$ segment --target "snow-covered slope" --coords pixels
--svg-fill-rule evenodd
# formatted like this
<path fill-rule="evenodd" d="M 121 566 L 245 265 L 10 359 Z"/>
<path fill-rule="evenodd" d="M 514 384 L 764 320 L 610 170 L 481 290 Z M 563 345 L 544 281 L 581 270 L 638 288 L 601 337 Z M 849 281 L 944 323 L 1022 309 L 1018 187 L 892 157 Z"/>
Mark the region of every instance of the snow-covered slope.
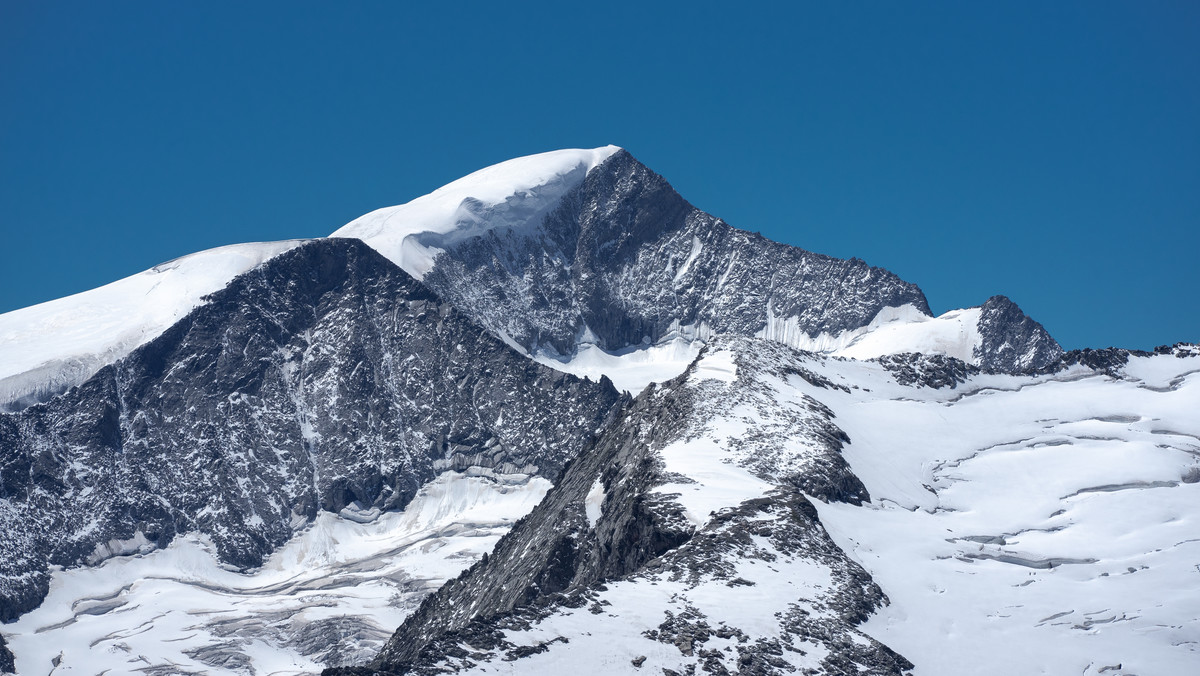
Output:
<path fill-rule="evenodd" d="M 195 253 L 156 266 L 148 270 L 92 290 L 0 315 L 0 410 L 17 409 L 45 399 L 82 382 L 104 366 L 117 360 L 160 334 L 202 302 L 203 297 L 223 288 L 235 277 L 300 244 L 303 240 L 231 245 Z"/>
<path fill-rule="evenodd" d="M 718 338 L 682 378 L 639 396 L 617 427 L 578 460 L 529 517 L 499 543 L 490 560 L 440 590 L 407 620 L 373 666 L 380 674 L 409 669 L 485 673 L 512 668 L 522 674 L 659 672 L 784 674 L 798 668 L 826 674 L 907 672 L 909 659 L 914 674 L 1180 674 L 1200 671 L 1200 589 L 1194 582 L 1200 546 L 1200 351 L 1187 345 L 1152 356 L 1134 356 L 1113 375 L 1079 366 L 1040 376 L 924 374 L 927 380 L 958 384 L 939 389 L 897 382 L 894 363 L 861 362 L 792 351 L 772 343 Z M 954 364 L 913 357 L 912 369 L 930 371 Z"/>
<path fill-rule="evenodd" d="M 253 572 L 242 574 L 221 567 L 206 537 L 191 534 L 154 553 L 108 560 L 98 567 L 56 572 L 45 604 L 2 629 L 11 639 L 22 676 L 111 673 L 297 674 L 319 672 L 325 665 L 357 664 L 369 659 L 424 596 L 492 549 L 497 539 L 539 502 L 551 484 L 546 479 L 524 475 L 447 472 L 425 486 L 403 512 L 348 514 L 364 523 L 326 513 Z"/>
<path fill-rule="evenodd" d="M 1130 359 L 1119 379 L 1078 367 L 1039 378 L 976 376 L 952 390 L 898 388 L 872 366 L 829 362 L 818 369 L 860 387 L 822 397 L 852 439 L 844 455 L 873 497 L 871 505 L 852 509 L 835 503 L 817 504 L 821 519 L 841 547 L 864 565 L 893 601 L 863 628 L 916 663 L 918 674 L 1179 674 L 1200 672 L 1200 586 L 1196 585 L 1200 541 L 1200 359 L 1168 354 Z"/>
<path fill-rule="evenodd" d="M 809 252 L 736 229 L 687 203 L 666 181 L 618 147 L 610 146 L 591 150 L 564 150 L 512 160 L 476 172 L 412 202 L 372 212 L 335 231 L 332 236 L 361 238 L 501 338 L 547 365 L 575 374 L 591 374 L 602 366 L 621 388 L 633 391 L 678 374 L 714 332 L 763 336 L 798 348 L 829 352 L 852 347 L 856 356 L 919 350 L 934 351 L 987 368 L 1013 372 L 1047 365 L 1062 353 L 1054 340 L 1006 299 L 998 297 L 978 308 L 931 321 L 925 297 L 917 287 L 857 259 L 841 260 Z M 884 335 L 863 338 L 881 328 Z"/>
<path fill-rule="evenodd" d="M 330 235 L 362 239 L 417 279 L 422 279 L 433 266 L 435 257 L 449 246 L 498 228 L 526 229 L 539 226 L 548 213 L 557 207 L 564 196 L 582 182 L 586 174 L 620 149 L 614 145 L 599 148 L 561 150 L 512 159 L 477 171 L 403 205 L 379 209 L 356 219 Z"/>

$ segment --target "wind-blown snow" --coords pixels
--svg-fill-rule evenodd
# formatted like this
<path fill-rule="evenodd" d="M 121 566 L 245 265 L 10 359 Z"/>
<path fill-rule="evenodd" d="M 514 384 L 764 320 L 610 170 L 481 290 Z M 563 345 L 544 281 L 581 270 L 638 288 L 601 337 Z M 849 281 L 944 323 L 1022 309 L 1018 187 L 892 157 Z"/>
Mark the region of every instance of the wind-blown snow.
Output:
<path fill-rule="evenodd" d="M 360 239 L 420 280 L 432 268 L 434 259 L 444 246 L 502 227 L 524 228 L 538 225 L 568 191 L 580 184 L 589 171 L 621 149 L 613 145 L 587 150 L 579 149 L 561 150 L 513 159 L 477 171 L 405 204 L 377 210 L 355 219 L 330 235 Z"/>
<path fill-rule="evenodd" d="M 981 308 L 952 310 L 937 317 L 930 317 L 911 305 L 907 304 L 899 307 L 884 307 L 867 326 L 832 334 L 823 333 L 813 337 L 800 330 L 796 318 L 777 317 L 769 311 L 766 326 L 758 335 L 803 350 L 863 360 L 893 354 L 912 352 L 947 355 L 972 364 L 979 363 L 973 352 L 982 343 L 978 326 Z"/>
<path fill-rule="evenodd" d="M 203 301 L 203 297 L 226 286 L 233 278 L 294 247 L 305 240 L 290 240 L 225 246 L 185 256 L 99 288 L 0 315 L 0 409 L 11 403 L 30 403 L 83 382 L 102 367 L 121 358 L 162 333 Z"/>
<path fill-rule="evenodd" d="M 506 531 L 539 502 L 551 485 L 544 478 L 521 475 L 478 476 L 450 471 L 425 486 L 403 512 L 386 513 L 365 524 L 326 513 L 250 575 L 222 569 L 204 537 L 184 535 L 165 549 L 139 556 L 113 558 L 96 567 L 54 572 L 49 595 L 39 608 L 2 627 L 23 676 L 140 672 L 157 666 L 171 673 L 240 674 L 307 674 L 319 672 L 326 664 L 360 663 L 369 659 L 426 594 L 488 552 Z"/>

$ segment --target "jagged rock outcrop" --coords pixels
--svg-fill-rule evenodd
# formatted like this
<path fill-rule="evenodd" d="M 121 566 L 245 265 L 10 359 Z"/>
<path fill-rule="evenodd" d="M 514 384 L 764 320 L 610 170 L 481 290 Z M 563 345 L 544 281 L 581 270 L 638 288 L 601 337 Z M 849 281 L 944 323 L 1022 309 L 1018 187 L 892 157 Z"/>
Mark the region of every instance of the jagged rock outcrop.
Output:
<path fill-rule="evenodd" d="M 842 260 L 771 241 L 757 234 L 739 230 L 693 207 L 662 178 L 622 149 L 589 172 L 542 221 L 497 227 L 445 247 L 423 281 L 482 325 L 527 347 L 571 355 L 583 336 L 609 351 L 656 341 L 676 331 L 704 336 L 722 332 L 748 336 L 759 334 L 794 344 L 823 333 L 833 334 L 867 325 L 883 307 L 911 304 L 924 313 L 930 312 L 920 288 L 858 259 Z"/>
<path fill-rule="evenodd" d="M 876 360 L 889 371 L 900 385 L 937 388 L 947 387 L 952 389 L 972 376 L 981 372 L 979 368 L 952 357 L 941 355 L 928 355 L 917 353 L 903 353 L 881 357 Z"/>
<path fill-rule="evenodd" d="M 1005 296 L 997 295 L 988 299 L 981 307 L 981 313 L 978 325 L 981 341 L 974 354 L 979 366 L 984 369 L 1010 373 L 1020 373 L 1044 367 L 1058 360 L 1063 354 L 1062 348 L 1049 334 L 1040 323 L 1027 316 L 1018 306 Z"/>
<path fill-rule="evenodd" d="M 802 390 L 843 389 L 804 366 L 804 354 L 764 340 L 719 339 L 679 378 L 641 394 L 595 444 L 575 459 L 542 503 L 501 540 L 491 555 L 434 593 L 407 619 L 369 668 L 326 670 L 326 674 L 438 673 L 465 670 L 493 661 L 516 661 L 547 653 L 568 642 L 574 661 L 602 657 L 608 664 L 625 651 L 636 669 L 651 655 L 651 671 L 770 674 L 791 672 L 801 665 L 818 674 L 899 674 L 912 666 L 903 658 L 853 628 L 887 600 L 868 575 L 831 541 L 802 490 L 834 500 L 862 501 L 866 491 L 839 456 L 845 436 L 832 422 L 832 413 Z M 724 490 L 703 484 L 722 465 L 742 468 L 775 487 L 709 515 L 695 515 L 684 492 Z M 773 618 L 770 632 L 721 613 L 722 604 L 736 605 L 740 588 L 760 585 L 781 591 L 755 611 Z M 619 626 L 633 633 L 596 648 L 591 639 Z M 643 653 L 645 642 L 666 643 L 674 650 Z M 661 618 L 642 628 L 640 618 L 656 613 Z M 685 466 L 693 446 L 697 467 Z M 714 449 L 720 457 L 699 460 Z M 809 588 L 805 579 L 822 580 Z"/>
<path fill-rule="evenodd" d="M 474 465 L 554 477 L 598 429 L 620 397 L 608 382 L 592 383 L 535 364 L 477 326 L 379 254 L 357 240 L 331 239 L 306 243 L 241 276 L 156 339 L 62 395 L 17 414 L 0 415 L 0 607 L 0 618 L 7 620 L 37 605 L 47 590 L 49 565 L 71 566 L 168 544 L 177 533 L 199 531 L 210 537 L 221 560 L 241 568 L 254 567 L 321 510 L 402 508 L 422 485 L 442 471 Z"/>

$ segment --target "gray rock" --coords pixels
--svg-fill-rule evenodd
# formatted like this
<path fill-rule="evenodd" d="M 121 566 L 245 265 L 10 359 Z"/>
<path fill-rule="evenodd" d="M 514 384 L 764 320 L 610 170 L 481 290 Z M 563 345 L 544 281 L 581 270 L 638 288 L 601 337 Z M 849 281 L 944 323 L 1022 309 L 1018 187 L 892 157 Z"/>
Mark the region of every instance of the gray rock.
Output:
<path fill-rule="evenodd" d="M 0 635 L 0 673 L 15 673 L 15 659 L 13 654 L 8 647 L 3 636 L 4 635 Z"/>
<path fill-rule="evenodd" d="M 524 632 L 562 610 L 596 604 L 608 581 L 625 580 L 649 584 L 662 577 L 692 585 L 714 579 L 738 586 L 738 560 L 784 556 L 807 559 L 829 570 L 831 583 L 820 599 L 797 599 L 790 613 L 779 618 L 779 637 L 754 637 L 735 627 L 714 628 L 695 610 L 672 614 L 646 637 L 675 646 L 686 661 L 700 660 L 700 665 L 717 674 L 723 661 L 702 645 L 713 635 L 738 636 L 741 673 L 783 673 L 792 667 L 780 655 L 814 641 L 830 651 L 821 673 L 899 674 L 912 667 L 904 658 L 854 629 L 887 600 L 868 574 L 837 547 L 820 526 L 817 513 L 797 487 L 847 501 L 865 500 L 865 491 L 839 456 L 844 434 L 833 425 L 828 409 L 815 401 L 773 413 L 793 420 L 764 419 L 760 434 L 739 464 L 779 486 L 773 493 L 716 514 L 698 532 L 673 496 L 654 489 L 677 478 L 664 471 L 657 448 L 692 435 L 713 412 L 729 410 L 733 403 L 752 408 L 770 398 L 754 384 L 806 373 L 803 360 L 817 358 L 765 340 L 716 340 L 706 349 L 736 349 L 738 380 L 733 388 L 689 379 L 691 371 L 670 382 L 642 393 L 591 447 L 574 460 L 540 505 L 501 539 L 491 555 L 428 597 L 397 631 L 374 662 L 365 668 L 329 669 L 326 674 L 444 673 L 510 655 L 518 648 L 505 639 L 507 631 Z M 784 439 L 798 436 L 818 451 L 801 466 L 761 453 Z M 592 526 L 582 505 L 597 481 L 604 489 L 603 510 Z M 811 384 L 821 383 L 820 377 L 808 371 Z M 772 551 L 760 551 L 762 538 Z"/>
<path fill-rule="evenodd" d="M 9 620 L 38 604 L 47 591 L 49 565 L 71 566 L 164 546 L 182 531 L 209 534 L 223 562 L 252 569 L 321 510 L 337 512 L 347 506 L 402 509 L 422 485 L 442 471 L 476 465 L 553 477 L 588 441 L 620 398 L 609 382 L 592 383 L 535 364 L 478 327 L 379 254 L 357 240 L 333 239 L 309 242 L 240 277 L 155 340 L 58 397 L 17 414 L 0 414 L 0 581 L 0 619 Z"/>
<path fill-rule="evenodd" d="M 592 171 L 542 223 L 497 229 L 447 248 L 423 280 L 450 302 L 493 331 L 506 334 L 525 347 L 573 354 L 581 335 L 589 330 L 601 347 L 612 350 L 657 341 L 680 327 L 750 336 L 768 329 L 768 316 L 794 318 L 794 330 L 812 335 L 862 327 L 883 307 L 910 303 L 928 314 L 926 299 L 918 287 L 857 259 L 841 260 L 775 242 L 754 233 L 739 230 L 687 203 L 665 180 L 622 150 Z"/>
<path fill-rule="evenodd" d="M 974 355 L 982 369 L 1010 373 L 1020 373 L 1045 367 L 1059 359 L 1063 354 L 1062 348 L 1045 330 L 1043 326 L 1029 317 L 1014 303 L 1005 296 L 998 295 L 990 298 L 981 306 L 981 314 L 978 325 L 982 340 Z"/>

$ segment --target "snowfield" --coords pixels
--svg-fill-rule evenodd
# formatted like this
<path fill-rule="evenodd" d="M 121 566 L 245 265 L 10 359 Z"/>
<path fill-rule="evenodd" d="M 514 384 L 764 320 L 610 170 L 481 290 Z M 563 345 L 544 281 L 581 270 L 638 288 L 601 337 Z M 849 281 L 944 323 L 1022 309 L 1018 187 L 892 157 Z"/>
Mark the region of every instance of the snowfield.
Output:
<path fill-rule="evenodd" d="M 326 512 L 256 571 L 245 575 L 221 568 L 204 537 L 182 536 L 162 551 L 110 559 L 98 566 L 55 572 L 50 594 L 40 608 L 3 627 L 21 676 L 113 673 L 314 674 L 328 664 L 357 664 L 369 659 L 426 594 L 491 550 L 497 540 L 543 497 L 550 483 L 539 477 L 448 472 L 425 486 L 404 512 L 344 516 L 371 519 L 364 524 Z"/>
<path fill-rule="evenodd" d="M 851 440 L 842 453 L 872 496 L 865 505 L 813 500 L 832 541 L 869 572 L 891 601 L 860 629 L 915 663 L 915 674 L 1180 674 L 1200 670 L 1200 372 L 1200 358 L 1132 357 L 1119 379 L 1077 367 L 1049 377 L 975 376 L 951 389 L 902 386 L 880 364 L 797 353 L 797 364 L 846 389 L 819 387 L 799 377 L 761 379 L 781 405 L 800 406 L 807 395 L 828 407 Z M 424 595 L 477 559 L 543 496 L 549 485 L 542 479 L 447 474 L 427 487 L 404 512 L 366 516 L 364 525 L 328 513 L 252 575 L 221 570 L 200 538 L 183 538 L 162 552 L 112 559 L 97 567 L 56 572 L 48 601 L 4 630 L 23 674 L 49 674 L 55 657 L 63 661 L 56 674 L 131 670 L 134 664 L 224 673 L 314 673 L 328 663 L 357 663 L 369 658 Z M 825 573 L 808 558 L 777 555 L 735 563 L 746 587 L 713 580 L 687 583 L 663 574 L 612 584 L 596 598 L 603 613 L 582 608 L 554 615 L 510 641 L 533 645 L 568 637 L 520 663 L 486 662 L 479 673 L 637 672 L 630 661 L 645 656 L 643 669 L 677 662 L 678 649 L 646 636 L 663 622 L 663 609 L 700 613 L 710 623 L 773 634 L 791 599 L 830 593 Z M 681 479 L 657 490 L 675 494 L 698 529 L 714 514 L 767 494 L 775 482 L 736 446 L 762 423 L 751 404 L 719 407 L 689 440 L 660 450 L 668 471 Z M 714 393 L 735 392 L 745 377 L 735 353 L 721 349 L 704 354 L 689 378 Z M 809 448 L 802 442 L 772 460 L 776 468 L 806 461 Z M 606 505 L 603 490 L 594 485 L 587 498 L 587 518 L 593 525 Z M 824 653 L 814 643 L 802 663 L 815 666 Z"/>

